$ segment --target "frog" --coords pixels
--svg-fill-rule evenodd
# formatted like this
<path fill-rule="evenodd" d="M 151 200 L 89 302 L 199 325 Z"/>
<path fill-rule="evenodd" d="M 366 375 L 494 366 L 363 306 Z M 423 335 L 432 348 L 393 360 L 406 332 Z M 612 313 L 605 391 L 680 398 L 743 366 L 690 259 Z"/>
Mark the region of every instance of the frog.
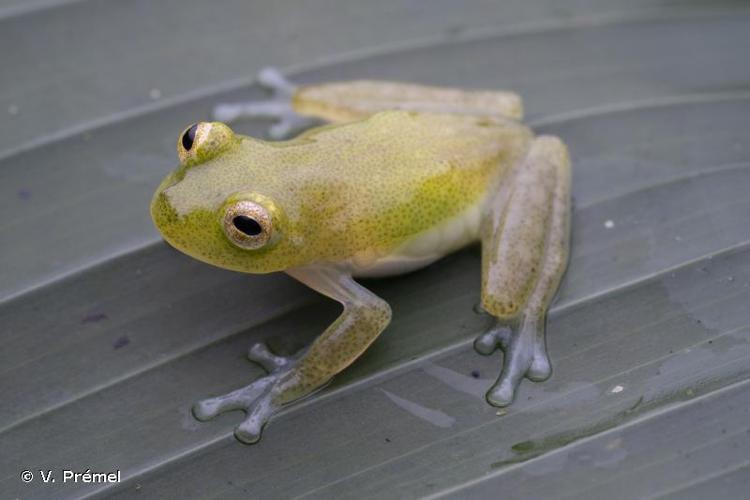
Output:
<path fill-rule="evenodd" d="M 262 366 L 268 374 L 227 394 L 201 400 L 192 407 L 193 416 L 203 422 L 227 411 L 244 410 L 245 418 L 233 431 L 239 442 L 257 443 L 268 420 L 281 409 L 315 392 L 350 365 L 383 333 L 391 320 L 391 305 L 358 282 L 362 278 L 377 278 L 417 271 L 464 247 L 477 243 L 481 246 L 481 310 L 491 318 L 488 328 L 477 335 L 473 348 L 484 356 L 503 350 L 503 362 L 497 379 L 486 392 L 486 402 L 499 408 L 511 404 L 522 378 L 541 383 L 552 375 L 546 344 L 547 313 L 569 264 L 571 163 L 567 146 L 556 136 L 535 134 L 523 121 L 522 97 L 511 91 L 454 88 L 383 80 L 357 80 L 294 85 L 276 70 L 265 70 L 258 81 L 274 93 L 270 100 L 218 105 L 213 112 L 217 120 L 194 123 L 183 130 L 177 141 L 179 164 L 157 187 L 150 206 L 153 222 L 165 241 L 183 253 L 218 267 L 249 274 L 284 273 L 343 306 L 340 314 L 308 347 L 289 357 L 272 352 L 264 342 L 249 347 L 248 358 Z M 267 139 L 236 134 L 227 123 L 257 117 L 276 119 Z"/>

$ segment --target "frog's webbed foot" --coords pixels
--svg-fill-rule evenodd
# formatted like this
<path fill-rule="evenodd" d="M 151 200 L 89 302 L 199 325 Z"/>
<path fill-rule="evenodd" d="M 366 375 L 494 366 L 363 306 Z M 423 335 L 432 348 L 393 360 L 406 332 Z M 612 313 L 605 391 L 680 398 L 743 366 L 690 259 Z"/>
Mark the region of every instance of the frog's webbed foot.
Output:
<path fill-rule="evenodd" d="M 533 141 L 525 159 L 517 167 L 516 173 L 508 179 L 511 184 L 500 190 L 490 206 L 489 217 L 484 221 L 483 236 L 483 278 L 482 299 L 484 309 L 497 319 L 495 325 L 475 341 L 475 349 L 483 354 L 490 354 L 498 346 L 505 352 L 503 369 L 497 381 L 487 393 L 487 401 L 494 406 L 506 406 L 512 402 L 516 388 L 523 377 L 541 382 L 550 376 L 551 368 L 545 345 L 545 331 L 546 314 L 567 265 L 569 238 L 570 163 L 565 145 L 558 138 L 542 136 Z"/>
<path fill-rule="evenodd" d="M 246 418 L 235 430 L 235 435 L 238 440 L 250 444 L 257 442 L 260 438 L 263 427 L 270 417 L 282 406 L 274 401 L 274 389 L 282 376 L 294 367 L 296 358 L 279 356 L 270 352 L 265 344 L 257 343 L 248 351 L 248 359 L 261 365 L 269 374 L 255 381 L 247 386 L 217 397 L 210 398 L 197 402 L 192 409 L 193 415 L 202 422 L 211 419 L 224 412 L 243 409 L 247 414 Z"/>
<path fill-rule="evenodd" d="M 297 114 L 293 109 L 291 101 L 297 87 L 289 81 L 275 68 L 269 67 L 263 69 L 258 73 L 257 80 L 260 85 L 272 92 L 272 96 L 269 100 L 240 103 L 223 103 L 215 106 L 212 115 L 215 120 L 229 123 L 246 118 L 267 118 L 274 119 L 278 122 L 269 128 L 269 136 L 274 139 L 281 139 L 289 136 L 316 123 L 315 119 Z"/>
<path fill-rule="evenodd" d="M 474 343 L 475 351 L 488 356 L 498 347 L 504 351 L 504 361 L 502 371 L 497 381 L 489 390 L 486 395 L 487 400 L 492 406 L 503 407 L 512 403 L 516 389 L 524 376 L 533 381 L 538 382 L 546 380 L 551 375 L 551 367 L 546 350 L 543 323 L 540 327 L 537 320 L 521 320 L 517 325 L 506 326 L 498 322 L 486 332 L 477 337 Z"/>

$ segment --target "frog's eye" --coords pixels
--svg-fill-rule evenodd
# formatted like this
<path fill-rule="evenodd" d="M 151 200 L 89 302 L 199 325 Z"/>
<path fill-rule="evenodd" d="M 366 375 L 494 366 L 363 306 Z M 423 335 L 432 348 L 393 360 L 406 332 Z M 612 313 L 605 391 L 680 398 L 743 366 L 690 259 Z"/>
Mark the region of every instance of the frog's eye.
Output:
<path fill-rule="evenodd" d="M 186 166 L 191 166 L 208 160 L 218 155 L 239 141 L 229 127 L 222 123 L 216 122 L 199 122 L 191 125 L 184 130 L 177 141 L 177 147 L 178 155 L 182 164 Z"/>
<path fill-rule="evenodd" d="M 233 244 L 244 249 L 258 249 L 266 245 L 271 238 L 272 228 L 271 217 L 265 208 L 258 204 L 250 201 L 239 201 L 226 208 L 223 219 L 223 228 L 226 235 Z"/>
<path fill-rule="evenodd" d="M 178 141 L 177 148 L 178 153 L 181 163 L 188 165 L 198 162 L 200 154 L 204 148 L 203 144 L 210 129 L 210 124 L 206 123 L 195 123 L 186 128 L 180 136 Z"/>
<path fill-rule="evenodd" d="M 183 134 L 181 139 L 182 145 L 185 151 L 190 151 L 194 143 L 197 130 L 199 124 L 196 123 L 189 127 Z"/>

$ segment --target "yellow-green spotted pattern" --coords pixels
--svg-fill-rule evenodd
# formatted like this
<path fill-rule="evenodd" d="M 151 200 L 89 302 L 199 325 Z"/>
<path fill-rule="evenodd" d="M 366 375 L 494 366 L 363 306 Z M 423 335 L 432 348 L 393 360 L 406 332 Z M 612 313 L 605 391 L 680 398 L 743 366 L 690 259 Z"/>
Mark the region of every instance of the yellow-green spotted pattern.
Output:
<path fill-rule="evenodd" d="M 318 262 L 341 262 L 361 252 L 384 257 L 405 242 L 455 216 L 479 200 L 510 165 L 521 159 L 532 137 L 529 129 L 513 121 L 457 115 L 386 110 L 360 122 L 320 127 L 289 141 L 271 143 L 241 136 L 225 135 L 227 141 L 212 145 L 220 151 L 216 154 L 204 153 L 205 161 L 182 166 L 163 182 L 152 201 L 152 215 L 157 226 L 169 243 L 186 253 L 214 265 L 245 272 L 271 272 Z M 229 199 L 260 199 L 273 218 L 272 243 L 259 250 L 241 250 L 226 239 L 221 226 L 223 210 Z"/>

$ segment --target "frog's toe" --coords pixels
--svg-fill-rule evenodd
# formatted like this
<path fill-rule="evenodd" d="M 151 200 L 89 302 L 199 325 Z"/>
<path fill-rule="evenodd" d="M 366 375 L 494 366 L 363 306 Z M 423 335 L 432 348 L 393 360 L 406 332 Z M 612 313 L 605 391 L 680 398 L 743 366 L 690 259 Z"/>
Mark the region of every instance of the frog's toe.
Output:
<path fill-rule="evenodd" d="M 551 366 L 547 352 L 543 341 L 539 343 L 534 344 L 534 351 L 531 365 L 527 371 L 526 377 L 535 382 L 541 382 L 547 380 L 551 374 Z"/>
<path fill-rule="evenodd" d="M 290 97 L 295 91 L 297 87 L 289 80 L 275 67 L 265 67 L 260 70 L 256 76 L 256 81 L 265 88 L 272 91 L 275 97 Z"/>
<path fill-rule="evenodd" d="M 486 355 L 491 355 L 498 347 L 505 349 L 511 337 L 511 331 L 509 327 L 497 324 L 486 332 L 480 335 L 475 339 L 474 346 L 475 350 L 481 354 Z"/>
<path fill-rule="evenodd" d="M 509 379 L 505 379 L 495 384 L 486 394 L 486 399 L 489 404 L 496 407 L 504 407 L 510 405 L 513 401 L 515 396 L 515 392 L 518 381 L 514 381 Z"/>
<path fill-rule="evenodd" d="M 280 100 L 264 100 L 259 101 L 232 103 L 222 103 L 215 106 L 212 113 L 213 119 L 224 122 L 232 122 L 244 118 L 266 118 L 280 120 L 280 121 L 291 120 L 293 116 L 296 116 L 289 102 Z"/>
<path fill-rule="evenodd" d="M 281 139 L 289 137 L 295 133 L 318 123 L 316 119 L 296 114 L 293 109 L 289 100 L 268 100 L 243 103 L 223 103 L 214 107 L 212 114 L 214 120 L 229 123 L 248 118 L 259 118 L 277 120 L 270 128 L 269 126 L 268 136 L 273 139 Z"/>
<path fill-rule="evenodd" d="M 235 428 L 234 435 L 240 441 L 247 444 L 251 444 L 255 443 L 260 439 L 263 428 L 269 419 L 278 408 L 272 401 L 270 395 L 257 400 L 243 422 Z"/>
<path fill-rule="evenodd" d="M 276 376 L 266 376 L 245 387 L 217 397 L 209 398 L 198 402 L 192 407 L 192 412 L 196 419 L 203 421 L 209 420 L 222 413 L 229 411 L 243 409 L 249 411 L 257 400 L 265 395 L 275 380 Z"/>
<path fill-rule="evenodd" d="M 272 373 L 290 366 L 292 358 L 284 356 L 279 356 L 271 352 L 268 348 L 265 343 L 255 343 L 249 350 L 247 356 L 249 360 L 262 366 L 267 372 Z"/>
<path fill-rule="evenodd" d="M 229 123 L 236 121 L 242 118 L 273 118 L 280 119 L 288 113 L 292 113 L 291 106 L 287 103 L 279 101 L 268 100 L 270 101 L 263 101 L 232 103 L 223 103 L 216 105 L 213 109 L 212 114 L 213 120 Z"/>
<path fill-rule="evenodd" d="M 522 321 L 519 326 L 503 333 L 494 333 L 495 346 L 500 346 L 505 353 L 502 371 L 497 381 L 489 390 L 486 395 L 486 399 L 491 405 L 501 407 L 506 406 L 512 403 L 519 383 L 525 377 L 536 382 L 544 381 L 551 375 L 551 367 L 545 346 L 543 328 L 538 327 L 535 321 Z M 490 343 L 481 337 L 475 344 L 479 343 L 483 349 Z M 496 332 L 498 328 L 493 328 L 488 333 Z M 478 347 L 479 352 L 483 352 Z"/>
<path fill-rule="evenodd" d="M 268 134 L 270 138 L 279 140 L 290 137 L 296 133 L 312 126 L 318 123 L 316 119 L 296 114 L 293 110 L 289 113 L 284 115 L 276 123 L 269 127 Z"/>
<path fill-rule="evenodd" d="M 530 363 L 522 349 L 512 345 L 510 349 L 506 349 L 504 363 L 502 372 L 496 383 L 490 388 L 486 395 L 486 399 L 492 406 L 503 407 L 511 404 L 514 398 L 516 389 L 524 375 L 527 371 Z"/>

